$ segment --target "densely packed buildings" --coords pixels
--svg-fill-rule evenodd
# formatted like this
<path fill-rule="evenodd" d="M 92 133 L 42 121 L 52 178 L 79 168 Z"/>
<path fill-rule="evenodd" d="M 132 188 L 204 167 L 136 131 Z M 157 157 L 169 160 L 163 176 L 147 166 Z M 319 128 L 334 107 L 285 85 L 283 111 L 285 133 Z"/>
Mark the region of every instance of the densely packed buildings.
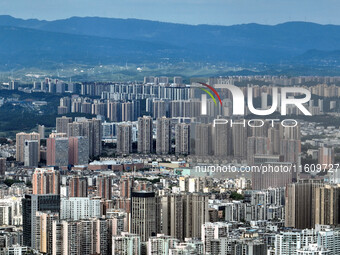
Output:
<path fill-rule="evenodd" d="M 200 94 L 176 76 L 170 84 L 168 77 L 145 77 L 144 83 L 68 84 L 47 79 L 40 84 L 36 83 L 32 89 L 56 94 L 68 91 L 73 95 L 61 97 L 55 127 L 49 133 L 40 125 L 37 132 L 17 133 L 15 142 L 0 146 L 0 172 L 3 182 L 0 187 L 0 246 L 2 254 L 24 254 L 27 250 L 39 254 L 137 254 L 158 254 L 167 255 L 184 254 L 219 255 L 340 254 L 340 176 L 337 172 L 340 142 L 339 128 L 297 118 L 302 115 L 294 107 L 289 110 L 290 118 L 297 120 L 295 125 L 282 124 L 281 120 L 270 121 L 250 116 L 237 117 L 232 115 L 233 109 L 232 98 L 225 89 L 220 90 L 221 104 L 216 106 L 212 99 L 208 100 L 207 115 L 201 114 Z M 338 78 L 297 77 L 293 78 L 263 76 L 253 77 L 210 78 L 207 84 L 239 83 L 251 84 L 254 79 L 270 85 L 252 87 L 259 108 L 266 110 L 271 103 L 271 86 L 303 85 L 307 81 L 320 83 L 307 88 L 322 98 L 304 105 L 314 114 L 330 113 L 337 108 L 338 87 L 331 84 L 339 82 Z M 87 113 L 97 117 L 68 117 L 68 113 Z"/>

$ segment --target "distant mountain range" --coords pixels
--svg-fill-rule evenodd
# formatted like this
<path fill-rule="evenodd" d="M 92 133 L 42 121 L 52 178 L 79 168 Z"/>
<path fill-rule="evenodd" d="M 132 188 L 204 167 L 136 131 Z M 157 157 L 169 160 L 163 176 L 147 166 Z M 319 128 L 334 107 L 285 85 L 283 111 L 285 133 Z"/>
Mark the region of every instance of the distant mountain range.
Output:
<path fill-rule="evenodd" d="M 67 19 L 54 21 L 26 20 L 14 18 L 10 16 L 0 16 L 0 68 L 41 67 L 47 68 L 57 63 L 70 64 L 74 63 L 81 64 L 121 64 L 127 61 L 137 63 L 160 62 L 166 59 L 172 62 L 181 61 L 196 61 L 209 62 L 220 61 L 234 63 L 292 64 L 317 65 L 337 65 L 340 60 L 340 26 L 334 25 L 322 25 L 304 22 L 290 22 L 272 26 L 255 24 L 250 24 L 227 26 L 205 25 L 187 25 L 132 19 L 123 19 L 88 17 L 83 18 L 75 17 Z"/>

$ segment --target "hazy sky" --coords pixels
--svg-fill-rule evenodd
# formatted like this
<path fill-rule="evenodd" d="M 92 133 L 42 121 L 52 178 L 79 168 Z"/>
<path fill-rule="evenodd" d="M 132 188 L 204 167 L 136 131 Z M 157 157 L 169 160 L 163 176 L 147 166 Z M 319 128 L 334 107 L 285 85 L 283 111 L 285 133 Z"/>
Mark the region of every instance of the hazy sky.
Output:
<path fill-rule="evenodd" d="M 71 17 L 72 16 L 92 16 L 126 18 L 135 18 L 193 24 L 213 24 L 226 25 L 248 23 L 255 22 L 265 24 L 275 24 L 290 21 L 308 21 L 325 24 L 340 24 L 340 0 L 0 0 L 0 14 L 6 14 L 22 18 L 34 18 L 52 20 Z"/>

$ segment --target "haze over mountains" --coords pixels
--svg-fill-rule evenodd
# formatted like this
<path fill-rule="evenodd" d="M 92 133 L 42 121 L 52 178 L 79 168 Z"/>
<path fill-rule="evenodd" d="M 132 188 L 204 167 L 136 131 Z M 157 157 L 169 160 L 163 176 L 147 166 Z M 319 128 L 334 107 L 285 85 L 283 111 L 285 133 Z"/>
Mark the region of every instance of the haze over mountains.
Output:
<path fill-rule="evenodd" d="M 63 20 L 50 21 L 28 20 L 17 19 L 10 16 L 0 16 L 0 64 L 2 68 L 39 67 L 47 68 L 55 63 L 108 64 L 121 64 L 127 61 L 135 63 L 161 62 L 165 59 L 171 62 L 188 61 L 244 63 L 251 64 L 261 63 L 268 64 L 277 64 L 281 63 L 290 64 L 316 65 L 336 65 L 340 59 L 340 26 L 334 25 L 321 25 L 313 23 L 299 22 L 291 22 L 273 26 L 254 24 L 227 26 L 201 25 L 188 25 L 131 19 L 99 18 L 82 18 L 76 17 Z"/>

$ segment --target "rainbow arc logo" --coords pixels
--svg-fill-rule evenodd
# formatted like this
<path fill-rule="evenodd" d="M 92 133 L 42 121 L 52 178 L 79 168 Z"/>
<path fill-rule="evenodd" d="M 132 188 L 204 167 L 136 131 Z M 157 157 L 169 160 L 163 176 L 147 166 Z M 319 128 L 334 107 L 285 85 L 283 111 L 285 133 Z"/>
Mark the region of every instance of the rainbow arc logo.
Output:
<path fill-rule="evenodd" d="M 220 97 L 216 90 L 211 86 L 207 84 L 201 82 L 197 82 L 200 84 L 204 86 L 205 87 L 199 87 L 199 89 L 200 89 L 208 94 L 213 100 L 215 104 L 215 106 L 217 106 L 217 102 L 214 96 L 214 95 L 217 97 L 220 104 L 222 107 L 222 102 Z M 207 113 L 207 98 L 206 94 L 202 94 L 201 97 L 201 113 L 202 115 L 206 115 Z M 210 89 L 211 91 L 207 90 Z"/>

